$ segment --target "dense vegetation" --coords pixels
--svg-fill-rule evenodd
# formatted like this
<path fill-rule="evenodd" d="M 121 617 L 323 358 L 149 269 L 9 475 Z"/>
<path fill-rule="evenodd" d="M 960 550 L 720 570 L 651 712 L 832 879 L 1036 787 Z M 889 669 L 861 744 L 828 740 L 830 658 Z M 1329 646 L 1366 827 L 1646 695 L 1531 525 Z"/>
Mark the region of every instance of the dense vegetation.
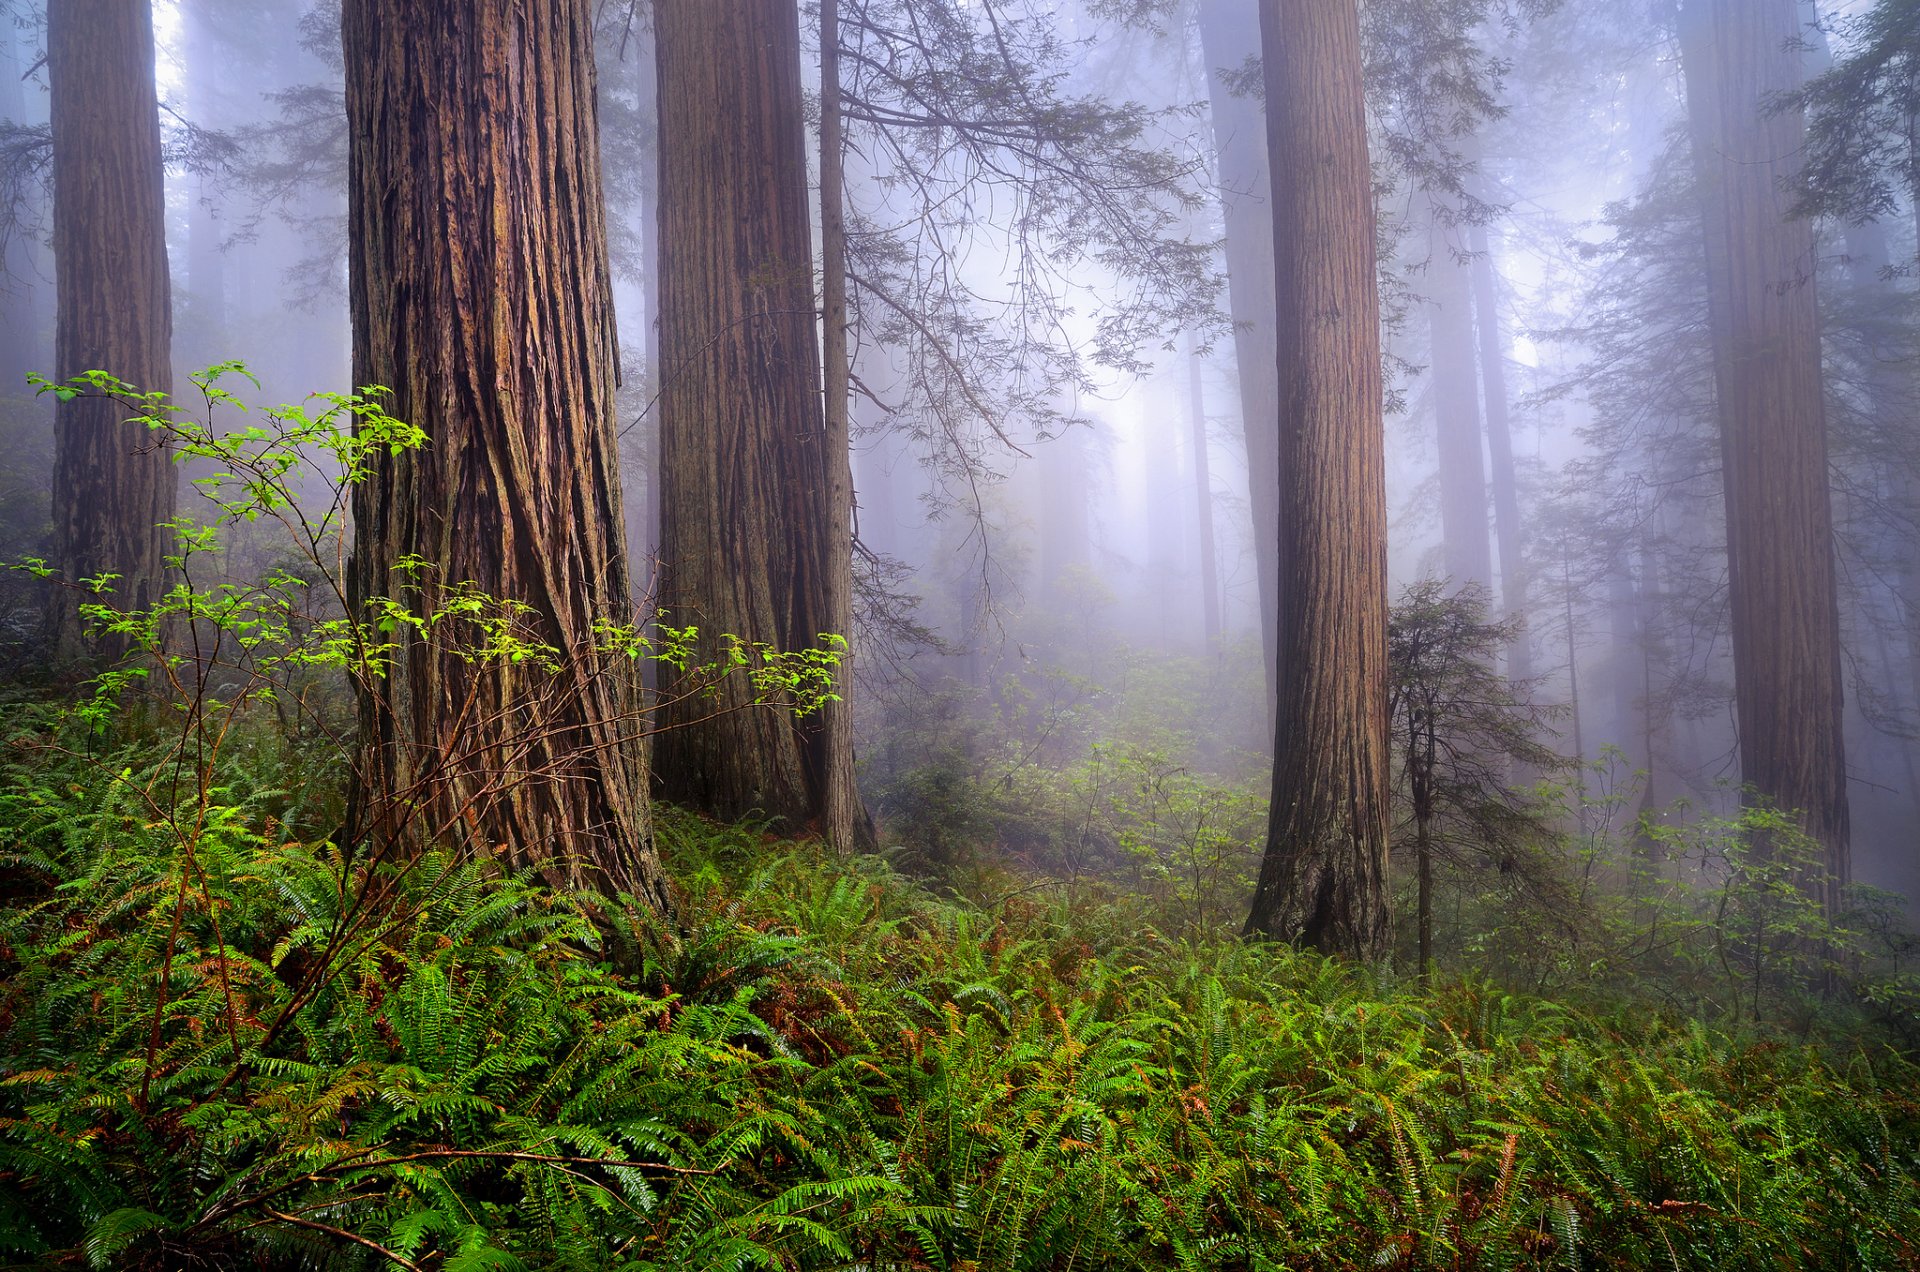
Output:
<path fill-rule="evenodd" d="M 168 791 L 136 730 L 104 752 L 42 707 L 12 704 L 0 813 L 8 827 L 0 1100 L 0 1235 L 11 1266 L 530 1267 L 1903 1267 L 1920 1257 L 1920 1069 L 1878 1041 L 1844 1045 L 1688 1021 L 1635 1000 L 1589 996 L 1585 1008 L 1446 977 L 1431 991 L 1310 954 L 1189 931 L 1168 911 L 1101 888 L 1067 892 L 1003 873 L 979 896 L 937 896 L 873 857 L 841 860 L 743 828 L 664 816 L 658 830 L 682 900 L 678 923 L 658 922 L 482 864 L 435 857 L 374 873 L 309 838 L 340 797 L 294 745 L 263 730 L 235 745 L 207 804 L 189 851 L 138 794 Z"/>
<path fill-rule="evenodd" d="M 1432 757 L 1497 749 L 1489 733 L 1523 710 L 1467 665 L 1506 635 L 1472 595 L 1454 603 L 1416 588 L 1395 613 L 1399 697 L 1422 702 L 1427 804 L 1443 966 L 1475 966 L 1496 980 L 1397 974 L 1233 936 L 1257 863 L 1257 767 L 1217 745 L 1236 687 L 1225 673 L 1090 642 L 1079 674 L 1005 686 L 998 730 L 966 729 L 936 709 L 876 762 L 892 851 L 855 857 L 662 808 L 654 832 L 675 885 L 668 913 L 576 882 L 572 865 L 381 851 L 356 820 L 347 682 L 369 673 L 388 622 L 534 679 L 562 674 L 509 607 L 470 592 L 423 616 L 390 599 L 364 624 L 342 618 L 337 511 L 375 450 L 419 443 L 365 398 L 330 398 L 226 431 L 97 374 L 48 391 L 113 395 L 202 466 L 203 523 L 177 525 L 179 583 L 150 610 L 115 608 L 109 579 L 83 611 L 134 650 L 81 696 L 59 683 L 13 691 L 4 708 L 0 941 L 0 1247 L 13 1267 L 1371 1267 L 1908 1266 L 1920 1207 L 1920 1015 L 1893 899 L 1859 893 L 1838 924 L 1799 885 L 1819 851 L 1779 815 L 1632 820 L 1626 789 L 1524 792 Z M 763 710 L 810 709 L 820 662 L 739 652 Z M 209 557 L 231 568 L 282 531 L 261 585 L 196 581 Z M 688 647 L 609 632 L 609 645 L 685 665 Z M 196 378 L 209 407 L 233 412 L 226 366 Z M 1583 833 L 1561 831 L 1538 808 L 1574 798 Z"/>

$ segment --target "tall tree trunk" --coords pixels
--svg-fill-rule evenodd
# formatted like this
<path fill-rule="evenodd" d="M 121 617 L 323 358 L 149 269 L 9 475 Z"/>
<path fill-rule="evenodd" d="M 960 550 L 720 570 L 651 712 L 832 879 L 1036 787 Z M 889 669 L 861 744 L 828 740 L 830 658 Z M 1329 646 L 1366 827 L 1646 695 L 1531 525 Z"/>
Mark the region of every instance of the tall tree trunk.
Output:
<path fill-rule="evenodd" d="M 146 0 L 53 0 L 46 15 L 53 155 L 57 318 L 55 367 L 61 378 L 103 369 L 145 391 L 171 392 L 171 315 L 151 9 Z M 125 609 L 153 606 L 167 587 L 164 556 L 174 546 L 162 525 L 174 517 L 177 485 L 167 449 L 145 430 L 126 424 L 126 408 L 108 399 L 77 397 L 56 406 L 52 492 L 55 562 L 68 580 L 118 572 L 112 602 Z M 77 609 L 63 597 L 52 616 L 57 656 L 68 660 L 92 652 L 110 658 L 125 651 L 120 642 L 102 641 L 89 650 Z"/>
<path fill-rule="evenodd" d="M 226 338 L 225 290 L 226 286 L 219 192 L 204 158 L 191 175 L 187 241 L 187 305 L 180 341 L 191 366 L 216 361 L 230 355 L 219 347 Z M 229 53 L 221 39 L 219 25 L 206 0 L 181 6 L 186 35 L 190 118 L 195 128 L 215 132 L 224 125 L 222 107 L 225 60 Z"/>
<path fill-rule="evenodd" d="M 428 642 L 401 625 L 386 672 L 360 684 L 364 752 L 377 798 L 405 797 L 408 811 L 376 806 L 378 846 L 412 848 L 440 839 L 540 868 L 551 881 L 590 881 L 666 910 L 666 880 L 651 843 L 638 682 L 628 659 L 598 652 L 597 624 L 632 620 L 614 434 L 615 342 L 593 86 L 591 4 L 574 0 L 528 6 L 495 0 L 457 6 L 394 6 L 379 0 L 346 0 L 341 13 L 349 136 L 351 297 L 354 383 L 390 386 L 389 411 L 426 431 L 425 447 L 379 460 L 353 497 L 357 534 L 350 581 L 357 612 L 375 597 L 394 596 L 430 614 L 462 583 L 525 607 L 530 634 L 559 651 L 557 673 L 488 656 L 469 661 L 445 635 Z"/>
<path fill-rule="evenodd" d="M 1795 0 L 1688 0 L 1680 15 L 1690 128 L 1703 205 L 1726 511 L 1738 739 L 1743 780 L 1762 798 L 1801 817 L 1805 829 L 1824 849 L 1828 874 L 1843 884 L 1849 876 L 1848 811 L 1842 732 L 1842 675 L 1812 227 L 1786 215 L 1804 131 L 1798 112 L 1768 113 L 1769 100 L 1800 82 Z"/>
<path fill-rule="evenodd" d="M 1384 448 L 1374 225 L 1357 11 L 1353 0 L 1309 4 L 1261 0 L 1262 34 L 1274 216 L 1280 506 L 1278 558 L 1284 564 L 1279 597 L 1278 708 L 1269 834 L 1247 930 L 1353 956 L 1370 959 L 1386 954 L 1391 939 L 1386 887 L 1388 782 Z"/>
<path fill-rule="evenodd" d="M 1413 801 L 1415 818 L 1416 912 L 1418 975 L 1422 986 L 1430 986 L 1433 963 L 1432 906 L 1433 885 L 1431 824 L 1432 816 L 1431 776 L 1433 769 L 1432 738 L 1415 740 L 1415 754 L 1419 756 L 1423 771 L 1413 776 Z"/>
<path fill-rule="evenodd" d="M 1188 342 L 1189 410 L 1191 425 L 1198 534 L 1198 564 L 1201 580 L 1203 629 L 1206 651 L 1210 654 L 1218 652 L 1221 642 L 1221 614 L 1205 397 L 1203 379 L 1204 363 L 1195 338 L 1190 332 Z"/>
<path fill-rule="evenodd" d="M 851 467 L 851 370 L 848 340 L 847 268 L 842 119 L 840 101 L 838 0 L 820 0 L 821 94 L 820 160 L 821 186 L 824 407 L 824 456 L 827 523 L 823 548 L 826 631 L 853 637 L 852 566 L 854 496 Z M 821 707 L 816 743 L 822 830 L 832 849 L 844 853 L 877 847 L 875 832 L 858 792 L 855 774 L 851 701 L 854 681 L 850 655 L 836 670 L 837 699 Z"/>
<path fill-rule="evenodd" d="M 721 632 L 791 651 L 814 645 L 822 633 L 847 634 L 830 574 L 846 567 L 845 521 L 834 509 L 846 497 L 845 452 L 826 432 L 815 316 L 796 4 L 791 0 L 657 0 L 655 13 L 661 143 L 662 532 L 665 604 L 671 624 L 699 626 L 708 655 Z M 721 686 L 718 698 L 683 701 L 669 713 L 677 726 L 658 747 L 658 773 L 669 798 L 729 819 L 757 812 L 781 818 L 795 831 L 812 825 L 837 846 L 853 842 L 859 827 L 848 732 L 752 705 L 753 687 L 736 677 Z"/>
<path fill-rule="evenodd" d="M 1039 509 L 1041 538 L 1041 579 L 1046 605 L 1066 608 L 1073 602 L 1062 590 L 1074 572 L 1090 570 L 1092 561 L 1089 483 L 1093 456 L 1090 440 L 1092 425 L 1075 424 L 1037 449 L 1036 458 L 1043 491 Z"/>
<path fill-rule="evenodd" d="M 1477 364 L 1472 329 L 1470 270 L 1456 258 L 1455 227 L 1448 224 L 1437 201 L 1430 199 L 1430 232 L 1426 306 L 1431 336 L 1431 372 L 1434 397 L 1445 569 L 1455 587 L 1471 584 L 1489 587 L 1492 581 L 1487 492 L 1475 374 Z"/>
<path fill-rule="evenodd" d="M 1274 215 L 1265 120 L 1258 99 L 1234 92 L 1226 77 L 1261 47 L 1259 0 L 1199 0 L 1199 27 L 1207 79 L 1223 217 L 1224 244 L 1242 425 L 1246 445 L 1259 606 L 1270 715 L 1275 707 L 1277 651 L 1278 542 L 1267 530 L 1277 522 L 1279 443 L 1275 427 L 1276 380 Z"/>
<path fill-rule="evenodd" d="M 9 338 L 0 341 L 0 401 L 10 410 L 14 401 L 31 398 L 32 392 L 24 379 L 29 372 L 51 370 L 52 362 L 43 345 L 45 333 L 41 296 L 29 237 L 15 228 L 0 234 L 0 328 Z M 0 23 L 0 118 L 25 126 L 28 122 L 22 78 L 24 67 L 17 36 L 10 23 Z"/>
<path fill-rule="evenodd" d="M 1508 615 L 1527 615 L 1527 580 L 1510 417 L 1504 348 L 1498 317 L 1498 276 L 1484 224 L 1468 226 L 1469 248 L 1473 254 L 1472 275 L 1494 518 L 1497 535 L 1501 606 Z M 1530 637 L 1523 626 L 1507 645 L 1507 677 L 1514 683 L 1528 682 L 1534 675 Z"/>

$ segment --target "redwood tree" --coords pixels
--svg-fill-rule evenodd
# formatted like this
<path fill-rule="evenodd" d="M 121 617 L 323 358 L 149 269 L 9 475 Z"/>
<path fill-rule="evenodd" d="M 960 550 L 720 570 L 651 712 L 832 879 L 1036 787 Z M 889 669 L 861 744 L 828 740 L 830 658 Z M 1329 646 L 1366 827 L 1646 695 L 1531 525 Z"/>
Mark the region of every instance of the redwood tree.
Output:
<path fill-rule="evenodd" d="M 1390 939 L 1386 887 L 1388 796 L 1384 446 L 1374 228 L 1357 12 L 1354 0 L 1262 0 L 1262 38 L 1274 211 L 1279 434 L 1279 601 L 1276 744 L 1269 834 L 1247 930 L 1352 956 L 1372 959 L 1386 952 Z"/>
<path fill-rule="evenodd" d="M 53 140 L 55 277 L 57 310 L 55 361 L 58 378 L 103 369 L 145 391 L 171 392 L 171 313 L 151 8 L 146 0 L 52 0 L 47 13 L 47 55 Z M 167 450 L 153 435 L 125 423 L 126 409 L 107 397 L 77 397 L 56 405 L 52 496 L 55 563 L 69 581 L 118 572 L 113 601 L 123 608 L 148 608 L 166 589 L 165 555 L 173 545 L 161 526 L 174 516 L 177 486 Z M 58 656 L 69 659 L 86 653 L 77 608 L 63 603 L 53 613 Z"/>
<path fill-rule="evenodd" d="M 826 427 L 814 296 L 797 6 L 793 0 L 658 0 L 654 9 L 661 145 L 660 237 L 662 602 L 672 625 L 698 627 L 705 650 L 722 632 L 787 651 L 814 646 L 823 633 L 846 635 L 850 620 L 847 457 L 844 436 Z M 818 829 L 838 848 L 871 839 L 853 784 L 851 735 L 833 703 L 823 718 L 798 721 L 783 713 L 752 707 L 752 685 L 738 678 L 718 686 L 718 697 L 682 700 L 656 755 L 661 789 L 677 801 L 726 819 L 757 812 Z"/>
<path fill-rule="evenodd" d="M 1842 734 L 1842 670 L 1812 225 L 1788 215 L 1805 133 L 1798 109 L 1771 110 L 1773 102 L 1800 82 L 1797 0 L 1688 0 L 1681 14 L 1689 122 L 1704 217 L 1729 566 L 1738 743 L 1743 781 L 1763 799 L 1801 816 L 1805 830 L 1822 844 L 1832 878 L 1843 883 L 1849 875 L 1848 808 Z"/>
<path fill-rule="evenodd" d="M 523 606 L 525 634 L 556 650 L 558 669 L 482 656 L 400 626 L 386 673 L 361 683 L 367 763 L 381 796 L 406 796 L 373 829 L 411 844 L 447 838 L 571 880 L 591 867 L 595 882 L 665 907 L 664 877 L 650 841 L 636 679 L 630 662 L 597 651 L 596 623 L 631 620 L 614 435 L 615 347 L 593 89 L 591 3 L 579 0 L 523 5 L 506 0 L 395 5 L 378 0 L 346 0 L 342 17 L 350 140 L 350 256 L 355 382 L 390 387 L 389 412 L 426 431 L 424 448 L 381 459 L 355 494 L 356 542 L 350 580 L 356 603 L 396 595 L 420 612 L 436 611 L 460 584 Z"/>

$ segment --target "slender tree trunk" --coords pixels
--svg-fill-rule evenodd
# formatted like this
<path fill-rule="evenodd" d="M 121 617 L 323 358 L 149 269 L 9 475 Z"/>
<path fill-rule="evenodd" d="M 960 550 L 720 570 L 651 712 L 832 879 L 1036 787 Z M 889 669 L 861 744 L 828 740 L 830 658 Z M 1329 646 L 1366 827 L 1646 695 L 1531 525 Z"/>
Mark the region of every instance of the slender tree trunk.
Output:
<path fill-rule="evenodd" d="M 0 401 L 11 411 L 15 401 L 32 398 L 25 378 L 31 371 L 50 372 L 54 363 L 44 347 L 44 314 L 29 237 L 15 229 L 0 235 L 0 328 L 8 337 L 0 342 Z M 10 24 L 0 23 L 0 118 L 24 125 L 28 122 L 21 78 L 24 69 L 15 32 Z M 33 408 L 21 405 L 22 413 Z"/>
<path fill-rule="evenodd" d="M 356 542 L 350 577 L 356 612 L 385 595 L 432 614 L 461 583 L 524 606 L 529 635 L 558 650 L 558 672 L 467 653 L 445 634 L 428 642 L 402 625 L 384 674 L 361 683 L 363 744 L 376 799 L 405 799 L 406 810 L 375 804 L 373 832 L 382 849 L 444 841 L 538 867 L 553 881 L 591 881 L 667 909 L 666 880 L 650 840 L 638 680 L 628 659 L 597 652 L 596 624 L 631 622 L 614 421 L 615 345 L 593 86 L 591 4 L 577 0 L 526 6 L 495 0 L 459 6 L 394 6 L 379 0 L 345 0 L 342 25 L 349 131 L 351 296 L 354 383 L 390 386 L 389 411 L 426 431 L 424 448 L 376 460 L 372 477 L 355 489 Z"/>
<path fill-rule="evenodd" d="M 1417 953 L 1420 983 L 1424 987 L 1430 985 L 1433 965 L 1432 903 L 1433 885 L 1431 827 L 1432 813 L 1430 793 L 1424 789 L 1416 789 L 1414 796 L 1416 831 L 1415 851 L 1417 878 Z M 1426 758 L 1430 774 L 1433 756 L 1429 753 Z"/>
<path fill-rule="evenodd" d="M 231 355 L 217 348 L 225 338 L 225 255 L 222 251 L 219 192 L 205 164 L 192 174 L 187 237 L 187 311 L 180 343 L 186 346 L 191 365 L 216 361 Z M 222 87 L 226 50 L 221 41 L 217 23 L 205 0 L 181 6 L 186 31 L 190 118 L 196 128 L 215 131 L 223 126 Z"/>
<path fill-rule="evenodd" d="M 662 532 L 665 606 L 672 624 L 699 627 L 709 657 L 721 632 L 791 651 L 815 645 L 822 633 L 846 634 L 845 582 L 829 578 L 847 568 L 849 487 L 844 437 L 834 440 L 825 425 L 812 269 L 796 4 L 791 0 L 657 0 L 655 11 L 661 145 Z M 851 791 L 850 731 L 752 705 L 754 689 L 736 676 L 721 687 L 718 698 L 681 702 L 657 751 L 662 790 L 671 798 L 724 819 L 756 812 L 784 819 L 792 831 L 814 826 L 834 845 L 853 844 L 865 820 Z"/>
<path fill-rule="evenodd" d="M 820 0 L 821 44 L 821 119 L 820 136 L 823 308 L 824 431 L 827 524 L 823 548 L 826 630 L 852 638 L 853 631 L 852 564 L 854 495 L 851 468 L 851 369 L 848 342 L 847 261 L 840 77 L 838 0 Z M 851 701 L 854 680 L 850 654 L 836 670 L 836 685 L 840 698 L 821 707 L 816 740 L 822 829 L 831 848 L 842 853 L 876 848 L 876 835 L 856 786 Z"/>
<path fill-rule="evenodd" d="M 1469 248 L 1473 254 L 1472 277 L 1495 526 L 1497 534 L 1501 604 L 1507 614 L 1525 617 L 1528 608 L 1526 567 L 1511 430 L 1505 356 L 1498 315 L 1498 277 L 1485 225 L 1468 226 Z M 1531 680 L 1534 673 L 1529 633 L 1523 627 L 1507 645 L 1507 677 L 1516 684 Z"/>
<path fill-rule="evenodd" d="M 1577 627 L 1575 622 L 1574 591 L 1571 579 L 1571 558 L 1563 558 L 1563 597 L 1570 704 L 1570 722 L 1573 746 L 1572 757 L 1576 764 L 1576 791 L 1583 803 L 1585 796 L 1585 762 L 1584 737 L 1579 686 Z"/>
<path fill-rule="evenodd" d="M 1456 228 L 1446 223 L 1438 203 L 1430 199 L 1430 256 L 1427 273 L 1427 312 L 1429 320 L 1445 568 L 1455 587 L 1474 584 L 1489 588 L 1492 580 L 1487 491 L 1475 373 L 1477 364 L 1472 331 L 1470 269 L 1456 258 L 1453 243 Z"/>
<path fill-rule="evenodd" d="M 1208 447 L 1208 433 L 1203 378 L 1204 363 L 1195 338 L 1190 332 L 1188 342 L 1189 407 L 1191 421 L 1198 536 L 1199 571 L 1201 579 L 1203 631 L 1206 652 L 1217 653 L 1221 643 L 1221 616 L 1212 491 Z"/>
<path fill-rule="evenodd" d="M 1267 530 L 1277 522 L 1279 445 L 1274 407 L 1277 396 L 1274 293 L 1275 263 L 1274 218 L 1265 117 L 1258 99 L 1235 93 L 1225 78 L 1261 47 L 1259 0 L 1200 0 L 1199 25 L 1207 79 L 1223 216 L 1224 242 L 1242 425 L 1246 445 L 1261 632 L 1264 650 L 1270 718 L 1275 708 L 1277 649 L 1278 542 Z"/>
<path fill-rule="evenodd" d="M 171 392 L 171 315 L 151 9 L 146 0 L 55 0 L 49 5 L 47 36 L 52 130 L 57 313 L 55 364 L 59 378 L 103 369 L 144 391 Z M 56 406 L 53 476 L 54 560 L 68 581 L 118 572 L 111 602 L 122 608 L 150 608 L 167 589 L 165 555 L 174 545 L 162 526 L 175 515 L 176 482 L 167 448 L 146 430 L 126 424 L 126 408 L 103 398 L 77 397 Z M 125 652 L 121 642 L 98 641 L 89 649 L 76 607 L 62 596 L 52 617 L 57 656 L 65 661 L 91 653 L 110 658 Z"/>
<path fill-rule="evenodd" d="M 1842 676 L 1812 226 L 1785 215 L 1804 133 L 1798 112 L 1768 113 L 1769 100 L 1799 83 L 1798 25 L 1794 0 L 1688 0 L 1681 16 L 1689 117 L 1706 230 L 1727 526 L 1738 742 L 1744 781 L 1760 798 L 1796 814 L 1824 850 L 1828 875 L 1841 884 L 1850 876 L 1847 797 L 1842 732 Z"/>
<path fill-rule="evenodd" d="M 1246 930 L 1356 957 L 1377 958 L 1387 953 L 1391 938 L 1386 889 L 1388 777 L 1384 456 L 1374 224 L 1357 10 L 1352 0 L 1308 4 L 1261 0 L 1270 165 L 1273 181 L 1280 504 L 1278 560 L 1284 563 L 1279 596 L 1278 704 L 1269 836 Z"/>
<path fill-rule="evenodd" d="M 1189 610 L 1185 582 L 1187 520 L 1176 503 L 1162 493 L 1167 486 L 1178 490 L 1181 474 L 1180 438 L 1173 409 L 1163 407 L 1147 425 L 1144 438 L 1145 470 L 1140 479 L 1139 494 L 1146 506 L 1146 564 L 1156 643 L 1162 648 L 1172 648 L 1177 634 L 1184 635 Z M 1170 387 L 1163 381 L 1155 387 L 1163 392 Z"/>
<path fill-rule="evenodd" d="M 641 446 L 645 455 L 643 491 L 638 508 L 630 517 L 636 591 L 648 604 L 658 597 L 655 570 L 660 544 L 659 396 L 661 388 L 659 301 L 659 168 L 660 146 L 656 117 L 651 152 L 652 170 L 639 184 L 640 206 L 638 210 L 644 319 L 640 337 L 643 360 L 643 385 L 647 410 L 639 429 L 644 435 Z M 650 21 L 635 35 L 636 85 L 643 101 L 657 101 L 657 79 L 654 34 Z"/>

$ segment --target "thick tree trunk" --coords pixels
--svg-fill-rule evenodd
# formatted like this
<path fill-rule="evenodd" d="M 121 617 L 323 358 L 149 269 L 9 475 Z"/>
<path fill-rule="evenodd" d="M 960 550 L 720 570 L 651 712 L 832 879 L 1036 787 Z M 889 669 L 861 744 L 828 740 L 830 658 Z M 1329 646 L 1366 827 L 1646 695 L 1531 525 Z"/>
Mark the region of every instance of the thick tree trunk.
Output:
<path fill-rule="evenodd" d="M 362 723 L 377 846 L 410 849 L 439 840 L 540 868 L 552 881 L 589 881 L 667 909 L 666 879 L 650 841 L 643 730 L 635 669 L 627 658 L 597 652 L 596 624 L 631 622 L 614 425 L 615 339 L 593 92 L 591 4 L 578 0 L 526 6 L 495 0 L 450 7 L 346 0 L 342 24 L 350 146 L 350 253 L 354 383 L 388 385 L 390 412 L 426 431 L 424 448 L 380 459 L 353 497 L 357 534 L 350 580 L 356 608 L 388 595 L 430 614 L 461 584 L 524 606 L 528 635 L 558 650 L 559 671 L 469 653 L 445 633 L 428 642 L 402 625 L 385 674 L 362 681 Z"/>
<path fill-rule="evenodd" d="M 1198 567 L 1200 572 L 1203 627 L 1206 653 L 1219 652 L 1221 641 L 1221 615 L 1206 409 L 1203 379 L 1204 363 L 1195 338 L 1190 332 L 1188 342 L 1189 411 L 1190 416 L 1198 537 Z"/>
<path fill-rule="evenodd" d="M 1265 120 L 1259 100 L 1233 92 L 1224 73 L 1237 71 L 1261 43 L 1259 0 L 1200 0 L 1199 25 L 1207 79 L 1223 217 L 1224 241 L 1242 424 L 1246 445 L 1259 603 L 1270 715 L 1274 709 L 1277 646 L 1278 542 L 1267 532 L 1278 520 L 1278 445 L 1274 408 L 1276 394 L 1274 213 Z"/>
<path fill-rule="evenodd" d="M 1374 225 L 1357 13 L 1353 0 L 1312 4 L 1261 0 L 1270 168 L 1274 174 L 1280 511 L 1278 525 L 1281 574 L 1276 749 L 1268 840 L 1247 930 L 1353 956 L 1372 959 L 1388 952 L 1390 936 L 1386 886 L 1388 782 L 1384 448 Z"/>
<path fill-rule="evenodd" d="M 1528 603 L 1526 571 L 1506 378 L 1505 356 L 1498 315 L 1498 278 L 1485 226 L 1479 223 L 1468 227 L 1469 247 L 1473 255 L 1472 274 L 1494 519 L 1497 534 L 1501 608 L 1509 615 L 1526 616 Z M 1534 673 L 1529 633 L 1523 627 L 1507 645 L 1507 677 L 1516 684 L 1531 680 Z"/>
<path fill-rule="evenodd" d="M 655 7 L 661 148 L 662 532 L 665 606 L 672 624 L 699 626 L 707 655 L 722 632 L 790 651 L 815 645 L 821 633 L 846 634 L 847 619 L 829 575 L 846 567 L 845 521 L 834 508 L 846 498 L 845 449 L 825 429 L 813 289 L 796 4 L 791 0 L 659 0 Z M 860 825 L 847 731 L 752 705 L 752 687 L 736 676 L 721 686 L 718 697 L 685 701 L 670 712 L 677 728 L 660 741 L 657 768 L 665 795 L 715 816 L 733 818 L 756 812 L 784 819 L 790 831 L 813 827 L 838 846 L 853 842 Z"/>
<path fill-rule="evenodd" d="M 60 378 L 103 369 L 144 391 L 171 392 L 171 315 L 151 9 L 146 0 L 52 0 L 47 32 L 53 155 L 57 319 L 55 369 Z M 111 600 L 120 609 L 153 606 L 167 587 L 164 556 L 174 545 L 161 526 L 175 516 L 176 481 L 167 449 L 148 431 L 125 423 L 126 408 L 106 399 L 79 397 L 56 405 L 53 476 L 54 560 L 68 581 L 118 572 Z M 111 658 L 125 651 L 116 641 L 88 645 L 75 604 L 63 595 L 52 617 L 57 656 L 67 660 L 92 653 Z"/>
<path fill-rule="evenodd" d="M 1849 878 L 1848 811 L 1842 732 L 1842 676 L 1812 226 L 1786 216 L 1804 128 L 1797 112 L 1768 113 L 1769 100 L 1799 83 L 1798 25 L 1794 0 L 1688 0 L 1681 15 L 1689 116 L 1706 230 L 1727 527 L 1738 740 L 1743 779 L 1761 798 L 1801 816 L 1806 831 L 1823 846 L 1829 875 L 1841 883 Z"/>
<path fill-rule="evenodd" d="M 1470 270 L 1455 257 L 1455 228 L 1444 221 L 1437 203 L 1430 200 L 1430 231 L 1426 289 L 1438 459 L 1443 548 L 1446 573 L 1456 588 L 1470 584 L 1491 587 L 1492 577 L 1487 490 L 1475 372 L 1477 364 L 1472 325 Z"/>

